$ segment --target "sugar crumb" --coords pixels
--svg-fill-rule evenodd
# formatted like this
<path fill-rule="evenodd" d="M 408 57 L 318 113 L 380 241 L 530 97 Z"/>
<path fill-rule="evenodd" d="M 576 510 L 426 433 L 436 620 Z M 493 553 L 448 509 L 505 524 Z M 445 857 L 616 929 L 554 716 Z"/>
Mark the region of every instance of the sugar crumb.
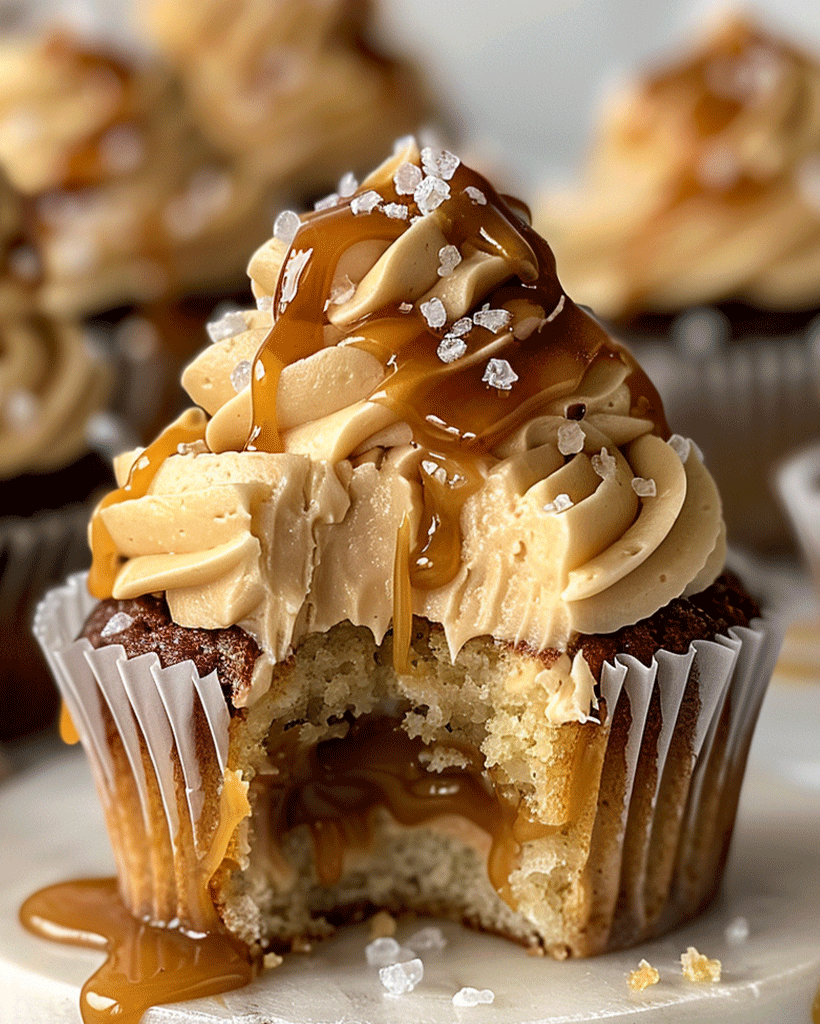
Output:
<path fill-rule="evenodd" d="M 719 959 L 710 959 L 700 952 L 694 947 L 690 946 L 681 956 L 681 964 L 683 976 L 686 980 L 695 983 L 717 983 L 721 980 L 722 965 Z"/>
<path fill-rule="evenodd" d="M 483 989 L 479 990 L 473 987 L 465 986 L 453 995 L 452 1002 L 455 1007 L 472 1007 L 483 1004 L 488 1005 L 494 1003 L 494 992 L 489 989 Z"/>
<path fill-rule="evenodd" d="M 424 970 L 421 959 L 416 958 L 409 961 L 393 964 L 380 968 L 379 973 L 380 980 L 385 989 L 392 995 L 400 995 L 413 991 L 423 978 Z"/>
<path fill-rule="evenodd" d="M 648 987 L 657 984 L 660 979 L 658 970 L 651 965 L 646 959 L 641 959 L 639 963 L 638 968 L 630 972 L 627 978 L 627 984 L 631 991 L 638 992 L 642 991 Z"/>

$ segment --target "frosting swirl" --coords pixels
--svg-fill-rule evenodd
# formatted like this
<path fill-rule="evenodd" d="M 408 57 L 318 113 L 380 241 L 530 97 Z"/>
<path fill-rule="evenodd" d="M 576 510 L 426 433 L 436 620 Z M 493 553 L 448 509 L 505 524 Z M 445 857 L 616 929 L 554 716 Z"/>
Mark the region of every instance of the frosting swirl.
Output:
<path fill-rule="evenodd" d="M 274 660 L 283 660 L 300 637 L 346 620 L 368 626 L 379 641 L 393 624 L 395 648 L 409 641 L 410 612 L 442 624 L 453 656 L 471 638 L 485 635 L 533 649 L 564 648 L 574 632 L 610 632 L 651 614 L 674 597 L 707 586 L 721 570 L 725 551 L 719 496 L 693 448 L 667 431 L 658 396 L 632 358 L 562 291 L 548 245 L 531 230 L 519 203 L 503 197 L 446 151 L 421 150 L 409 141 L 350 197 L 311 215 L 280 215 L 274 238 L 252 258 L 249 270 L 260 307 L 213 325 L 217 341 L 188 367 L 182 381 L 196 404 L 153 446 L 119 460 L 120 489 L 102 503 L 92 525 L 94 593 L 127 597 L 163 589 L 177 623 L 212 627 L 240 623 Z"/>
<path fill-rule="evenodd" d="M 673 312 L 698 304 L 739 299 L 763 309 L 812 309 L 820 304 L 820 63 L 817 58 L 770 34 L 745 18 L 732 17 L 716 26 L 690 56 L 621 92 L 606 109 L 582 184 L 575 192 L 547 197 L 536 219 L 555 249 L 564 280 L 578 300 L 590 304 L 602 315 L 619 318 L 643 312 Z"/>
<path fill-rule="evenodd" d="M 26 198 L 26 212 L 43 260 L 43 301 L 49 310 L 63 316 L 85 313 L 134 301 L 149 301 L 169 293 L 241 279 L 243 260 L 237 255 L 259 243 L 259 217 L 267 201 L 260 186 L 202 137 L 172 76 L 154 65 L 131 62 L 87 47 L 65 36 L 10 37 L 0 41 L 0 162 L 15 188 Z"/>

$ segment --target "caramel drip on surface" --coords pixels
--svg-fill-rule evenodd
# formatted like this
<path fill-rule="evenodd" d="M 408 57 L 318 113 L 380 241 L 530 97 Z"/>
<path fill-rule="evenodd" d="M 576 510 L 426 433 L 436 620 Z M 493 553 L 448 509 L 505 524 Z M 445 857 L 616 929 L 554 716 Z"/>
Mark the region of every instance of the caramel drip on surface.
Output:
<path fill-rule="evenodd" d="M 399 300 L 356 320 L 338 342 L 363 348 L 381 361 L 387 375 L 368 400 L 386 405 L 411 427 L 415 444 L 444 474 L 421 473 L 425 510 L 411 560 L 412 585 L 433 590 L 452 580 L 460 564 L 460 515 L 464 502 L 483 484 L 492 448 L 548 404 L 572 393 L 592 363 L 599 359 L 619 359 L 630 368 L 628 382 L 638 414 L 653 420 L 657 434 L 669 436 L 657 392 L 628 353 L 562 292 L 550 247 L 519 217 L 515 209 L 481 176 L 460 164 L 448 184 L 452 196 L 434 213 L 448 242 L 463 251 L 503 259 L 509 267 L 509 277 L 478 301 L 500 310 L 516 299 L 544 309 L 544 318 L 557 314 L 524 340 L 516 340 L 507 326 L 496 332 L 476 324 L 462 337 L 467 347 L 463 357 L 445 364 L 436 351 L 451 324 L 433 330 L 418 308 L 401 310 Z M 275 416 L 276 391 L 280 368 L 324 347 L 325 309 L 341 255 L 359 242 L 377 240 L 390 244 L 406 230 L 406 223 L 377 212 L 355 216 L 348 202 L 305 216 L 292 242 L 273 298 L 274 326 L 256 356 L 252 381 L 253 415 L 248 447 L 281 451 Z M 516 376 L 510 388 L 493 387 L 484 380 L 489 357 L 506 359 Z M 407 206 L 411 217 L 416 209 L 411 197 L 397 194 L 392 181 L 378 188 L 384 202 Z M 464 190 L 477 187 L 487 199 L 485 204 L 475 204 Z M 264 366 L 264 376 L 256 380 L 257 364 Z"/>
<path fill-rule="evenodd" d="M 21 922 L 28 930 L 41 937 L 64 943 L 104 950 L 108 958 L 82 987 L 80 1009 L 84 1024 L 137 1024 L 151 1006 L 223 993 L 249 984 L 258 970 L 247 948 L 233 936 L 217 931 L 195 937 L 178 930 L 154 927 L 131 916 L 120 899 L 115 878 L 75 880 L 51 886 L 29 897 L 20 911 Z"/>
<path fill-rule="evenodd" d="M 164 430 L 139 456 L 132 467 L 126 484 L 105 496 L 97 507 L 90 523 L 90 542 L 92 550 L 92 563 L 88 579 L 88 589 L 92 596 L 102 600 L 112 596 L 114 584 L 122 561 L 115 544 L 99 513 L 103 509 L 121 502 L 142 497 L 146 494 L 161 464 L 170 456 L 177 453 L 179 446 L 204 439 L 205 435 L 206 421 L 204 413 L 198 409 L 189 409 Z"/>
<path fill-rule="evenodd" d="M 515 908 L 508 878 L 516 865 L 521 842 L 551 834 L 550 827 L 532 821 L 500 793 L 483 768 L 483 758 L 477 750 L 456 741 L 446 743 L 468 759 L 468 767 L 446 767 L 440 773 L 427 770 L 419 755 L 430 750 L 420 738 L 410 738 L 395 717 L 369 715 L 353 721 L 345 738 L 327 740 L 304 751 L 286 732 L 270 758 L 280 773 L 263 779 L 272 808 L 271 829 L 275 841 L 299 825 L 307 825 L 313 835 L 317 874 L 322 884 L 331 885 L 341 879 L 345 849 L 369 844 L 371 833 L 369 821 L 373 808 L 384 807 L 401 824 L 414 827 L 444 815 L 460 815 L 484 831 L 492 839 L 487 868 L 490 880 L 501 897 Z"/>
<path fill-rule="evenodd" d="M 68 745 L 75 745 L 79 740 L 79 735 L 66 705 L 63 701 L 61 707 L 59 721 L 59 734 L 62 741 Z"/>

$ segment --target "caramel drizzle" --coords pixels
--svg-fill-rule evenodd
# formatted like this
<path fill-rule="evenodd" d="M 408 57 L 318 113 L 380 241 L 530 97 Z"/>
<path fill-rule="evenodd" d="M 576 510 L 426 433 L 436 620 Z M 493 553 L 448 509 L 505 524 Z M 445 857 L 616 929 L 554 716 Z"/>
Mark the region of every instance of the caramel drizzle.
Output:
<path fill-rule="evenodd" d="M 414 442 L 428 462 L 444 469 L 445 482 L 422 470 L 423 517 L 410 560 L 411 586 L 428 590 L 447 584 L 459 570 L 461 542 L 459 519 L 464 502 L 483 485 L 491 449 L 545 405 L 573 392 L 592 363 L 599 358 L 619 359 L 630 367 L 629 382 L 638 414 L 652 418 L 657 433 L 668 436 L 658 394 L 625 350 L 562 293 L 550 248 L 483 177 L 460 164 L 449 183 L 452 197 L 439 208 L 447 241 L 460 248 L 465 244 L 482 253 L 501 257 L 510 265 L 510 278 L 481 299 L 498 309 L 518 298 L 543 307 L 547 316 L 564 300 L 563 312 L 525 340 L 516 341 L 510 333 L 499 352 L 495 344 L 501 336 L 475 325 L 464 339 L 468 349 L 461 359 L 445 365 L 436 353 L 447 328 L 432 330 L 418 309 L 403 313 L 395 302 L 358 320 L 339 342 L 363 348 L 381 361 L 387 375 L 368 400 L 386 405 L 412 427 Z M 276 420 L 276 391 L 282 367 L 322 349 L 326 304 L 340 257 L 361 240 L 396 241 L 407 225 L 376 212 L 355 216 L 348 202 L 304 216 L 287 255 L 309 254 L 290 302 L 283 298 L 284 271 L 273 299 L 275 324 L 256 356 L 252 376 L 252 423 L 247 449 L 282 451 Z M 492 357 L 504 356 L 518 377 L 509 390 L 495 389 L 483 381 L 486 364 L 480 353 L 492 343 Z M 378 189 L 384 201 L 408 204 L 411 217 L 417 209 L 407 197 L 398 195 L 391 181 Z M 469 185 L 481 189 L 488 202 L 476 206 L 464 191 Z M 533 253 L 538 270 L 532 275 Z"/>
<path fill-rule="evenodd" d="M 84 983 L 79 1001 L 83 1024 L 138 1024 L 146 1010 L 156 1005 L 220 994 L 247 985 L 259 970 L 245 945 L 222 930 L 194 936 L 177 929 L 155 927 L 132 916 L 121 900 L 115 878 L 69 881 L 43 889 L 27 899 L 20 911 L 20 922 L 38 937 L 106 951 L 106 962 Z"/>

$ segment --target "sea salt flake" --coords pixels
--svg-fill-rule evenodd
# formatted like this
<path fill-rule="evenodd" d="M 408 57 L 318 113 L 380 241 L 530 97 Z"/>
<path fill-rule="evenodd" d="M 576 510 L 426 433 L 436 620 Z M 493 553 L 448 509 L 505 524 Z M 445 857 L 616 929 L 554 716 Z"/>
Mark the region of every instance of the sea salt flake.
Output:
<path fill-rule="evenodd" d="M 720 960 L 708 958 L 694 947 L 690 946 L 681 956 L 681 965 L 684 978 L 691 982 L 700 983 L 717 983 L 721 980 L 722 965 Z"/>
<path fill-rule="evenodd" d="M 627 978 L 627 984 L 630 990 L 635 992 L 639 992 L 650 986 L 658 983 L 660 979 L 659 972 L 645 959 L 641 959 L 639 963 L 638 968 L 630 972 Z"/>
<path fill-rule="evenodd" d="M 543 507 L 544 512 L 550 514 L 557 514 L 567 510 L 573 506 L 573 501 L 567 493 L 559 493 L 552 501 Z"/>
<path fill-rule="evenodd" d="M 23 431 L 32 425 L 38 413 L 40 406 L 39 400 L 31 391 L 20 389 L 9 392 L 3 404 L 3 418 L 12 430 Z"/>
<path fill-rule="evenodd" d="M 430 476 L 442 485 L 447 485 L 447 477 L 446 470 L 441 466 L 431 460 L 422 460 L 421 465 L 422 469 Z"/>
<path fill-rule="evenodd" d="M 455 335 L 451 331 L 446 334 L 437 348 L 437 355 L 440 360 L 445 363 L 450 363 L 455 361 L 463 356 L 467 350 L 467 344 L 463 339 Z"/>
<path fill-rule="evenodd" d="M 332 208 L 338 205 L 340 201 L 340 195 L 337 193 L 331 193 L 326 196 L 318 200 L 314 204 L 314 211 L 320 211 Z"/>
<path fill-rule="evenodd" d="M 230 375 L 231 383 L 236 393 L 238 393 L 248 386 L 251 380 L 251 363 L 247 360 L 242 360 L 235 365 Z"/>
<path fill-rule="evenodd" d="M 576 454 L 582 451 L 586 440 L 586 436 L 583 430 L 577 422 L 573 421 L 561 425 L 558 429 L 557 436 L 557 443 L 558 449 L 561 454 L 566 456 Z"/>
<path fill-rule="evenodd" d="M 474 205 L 487 205 L 487 200 L 485 194 L 479 189 L 473 186 L 465 187 L 464 192 L 470 199 Z"/>
<path fill-rule="evenodd" d="M 617 461 L 615 457 L 609 454 L 606 447 L 602 447 L 600 453 L 593 455 L 590 461 L 593 469 L 599 477 L 605 480 L 613 478 L 615 476 L 617 468 Z"/>
<path fill-rule="evenodd" d="M 112 615 L 102 630 L 100 634 L 102 638 L 107 638 L 122 632 L 129 628 L 133 624 L 134 620 L 132 616 L 124 612 L 120 611 Z"/>
<path fill-rule="evenodd" d="M 412 195 L 421 183 L 423 175 L 421 169 L 413 163 L 405 162 L 398 167 L 393 176 L 393 182 L 398 195 Z"/>
<path fill-rule="evenodd" d="M 457 156 L 445 149 L 435 149 L 431 147 L 426 147 L 421 150 L 422 167 L 426 174 L 440 178 L 446 181 L 450 180 L 461 162 Z"/>
<path fill-rule="evenodd" d="M 280 295 L 279 312 L 282 313 L 295 296 L 297 292 L 299 280 L 303 271 L 313 252 L 312 248 L 305 250 L 291 251 L 284 269 Z"/>
<path fill-rule="evenodd" d="M 750 928 L 748 920 L 744 917 L 740 916 L 732 920 L 725 930 L 725 938 L 727 942 L 732 945 L 739 945 L 746 942 L 750 933 Z"/>
<path fill-rule="evenodd" d="M 434 297 L 426 302 L 421 304 L 419 308 L 429 327 L 433 329 L 439 329 L 445 325 L 447 318 L 446 309 L 441 299 Z"/>
<path fill-rule="evenodd" d="M 347 198 L 353 195 L 359 186 L 359 182 L 352 172 L 347 172 L 340 180 L 337 187 L 338 195 L 343 198 Z"/>
<path fill-rule="evenodd" d="M 208 449 L 203 439 L 191 442 L 182 442 L 177 445 L 177 454 L 184 457 L 191 456 L 195 456 L 206 453 Z"/>
<path fill-rule="evenodd" d="M 450 198 L 450 186 L 443 179 L 431 175 L 425 178 L 414 191 L 413 196 L 421 214 L 426 215 L 438 208 L 442 203 Z"/>
<path fill-rule="evenodd" d="M 514 382 L 520 379 L 507 360 L 494 358 L 489 360 L 483 376 L 482 381 L 500 390 L 510 390 Z"/>
<path fill-rule="evenodd" d="M 147 455 L 143 455 L 137 460 L 136 465 L 136 469 L 143 470 L 147 468 L 150 464 L 150 460 Z"/>
<path fill-rule="evenodd" d="M 449 333 L 457 337 L 461 337 L 467 334 L 472 329 L 473 325 L 472 319 L 469 317 L 462 317 L 453 324 Z"/>
<path fill-rule="evenodd" d="M 374 939 L 365 946 L 365 957 L 368 965 L 379 967 L 386 966 L 397 962 L 401 946 L 395 938 L 385 936 Z"/>
<path fill-rule="evenodd" d="M 433 926 L 429 926 L 421 929 L 413 934 L 407 941 L 407 945 L 414 950 L 418 952 L 429 950 L 439 950 L 445 948 L 447 944 L 446 939 L 442 933 L 440 928 Z"/>
<path fill-rule="evenodd" d="M 298 232 L 301 222 L 298 214 L 290 210 L 283 210 L 277 217 L 274 223 L 273 230 L 274 237 L 286 244 L 290 245 Z"/>
<path fill-rule="evenodd" d="M 682 463 L 685 463 L 689 456 L 691 449 L 691 443 L 689 439 L 677 434 L 672 434 L 668 440 L 669 446 L 673 449 L 680 459 Z"/>
<path fill-rule="evenodd" d="M 413 308 L 413 304 L 409 302 L 401 302 L 398 307 L 400 312 L 405 313 L 411 312 Z"/>
<path fill-rule="evenodd" d="M 451 275 L 456 267 L 461 263 L 462 259 L 457 247 L 453 245 L 445 245 L 438 251 L 439 265 L 437 272 L 439 277 L 445 277 Z"/>
<path fill-rule="evenodd" d="M 379 977 L 382 984 L 387 991 L 394 995 L 400 995 L 413 991 L 418 984 L 422 981 L 424 972 L 423 963 L 418 957 L 407 962 L 394 964 L 380 968 Z"/>
<path fill-rule="evenodd" d="M 632 488 L 636 495 L 643 498 L 648 497 L 654 497 L 658 494 L 655 480 L 651 478 L 633 477 L 631 484 Z"/>
<path fill-rule="evenodd" d="M 353 197 L 350 206 L 352 213 L 357 216 L 371 213 L 375 209 L 383 203 L 383 198 L 375 190 L 369 190 L 361 194 Z"/>
<path fill-rule="evenodd" d="M 508 325 L 512 319 L 512 315 L 507 309 L 492 309 L 484 308 L 474 314 L 472 318 L 474 324 L 489 330 L 493 333 L 496 333 L 504 327 Z"/>
<path fill-rule="evenodd" d="M 465 986 L 453 995 L 452 1002 L 455 1007 L 472 1007 L 483 1004 L 491 1005 L 494 1001 L 494 992 L 489 989 L 485 989 L 479 990 L 473 987 Z"/>
<path fill-rule="evenodd" d="M 409 210 L 407 206 L 399 203 L 389 203 L 382 206 L 382 211 L 388 218 L 402 220 L 407 220 L 409 216 Z"/>
<path fill-rule="evenodd" d="M 242 314 L 236 311 L 229 311 L 217 319 L 210 322 L 206 325 L 206 330 L 212 342 L 215 343 L 229 339 L 242 333 L 247 330 L 247 324 Z"/>
<path fill-rule="evenodd" d="M 274 299 L 272 295 L 261 295 L 256 298 L 257 309 L 261 312 L 267 312 L 272 313 Z"/>
<path fill-rule="evenodd" d="M 331 305 L 339 305 L 349 300 L 355 292 L 356 286 L 346 274 L 343 278 L 333 284 L 329 297 Z"/>

